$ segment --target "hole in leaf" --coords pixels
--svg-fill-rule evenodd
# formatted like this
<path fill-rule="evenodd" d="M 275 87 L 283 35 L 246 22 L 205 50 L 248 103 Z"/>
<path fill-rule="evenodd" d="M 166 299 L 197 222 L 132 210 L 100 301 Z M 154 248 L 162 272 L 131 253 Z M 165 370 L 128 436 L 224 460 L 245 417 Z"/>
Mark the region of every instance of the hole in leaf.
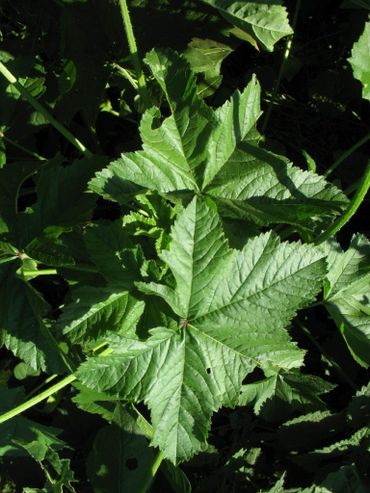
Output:
<path fill-rule="evenodd" d="M 210 374 L 211 372 L 211 368 L 207 368 L 206 370 L 207 374 Z"/>
<path fill-rule="evenodd" d="M 126 461 L 126 465 L 127 469 L 132 470 L 130 471 L 137 469 L 138 465 L 138 462 L 136 458 L 128 458 Z"/>

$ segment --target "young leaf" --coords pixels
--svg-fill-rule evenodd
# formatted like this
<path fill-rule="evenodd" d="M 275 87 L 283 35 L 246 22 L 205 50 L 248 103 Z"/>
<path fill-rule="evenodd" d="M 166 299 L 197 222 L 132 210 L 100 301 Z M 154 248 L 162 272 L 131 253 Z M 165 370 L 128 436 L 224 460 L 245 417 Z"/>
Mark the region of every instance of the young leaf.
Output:
<path fill-rule="evenodd" d="M 365 28 L 362 34 L 356 43 L 354 43 L 349 61 L 352 67 L 354 77 L 360 81 L 363 87 L 362 92 L 363 98 L 370 100 L 370 20 L 365 24 Z"/>
<path fill-rule="evenodd" d="M 211 96 L 220 85 L 222 80 L 221 69 L 221 62 L 233 51 L 230 47 L 224 44 L 208 39 L 193 38 L 189 44 L 184 54 L 194 73 L 202 75 L 202 79 L 198 82 L 198 94 L 204 97 Z"/>
<path fill-rule="evenodd" d="M 260 46 L 268 51 L 273 51 L 275 43 L 285 36 L 293 33 L 292 29 L 289 25 L 286 8 L 282 6 L 280 0 L 262 0 L 244 2 L 232 0 L 202 0 L 218 10 L 223 17 L 235 26 L 254 38 Z"/>
<path fill-rule="evenodd" d="M 324 404 L 318 396 L 333 389 L 333 385 L 315 376 L 302 374 L 297 371 L 284 372 L 280 371 L 268 376 L 263 380 L 242 386 L 241 393 L 239 399 L 239 405 L 245 405 L 250 403 L 254 403 L 254 410 L 257 415 L 261 414 L 263 418 L 269 421 L 277 421 L 285 417 L 297 409 L 305 411 L 324 408 Z"/>
<path fill-rule="evenodd" d="M 203 446 L 209 427 L 212 413 L 223 405 L 232 406 L 236 404 L 242 380 L 255 366 L 285 368 L 301 366 L 303 354 L 291 341 L 285 328 L 297 310 L 312 299 L 318 291 L 326 270 L 323 256 L 314 247 L 297 244 L 279 244 L 279 239 L 271 234 L 265 234 L 249 241 L 242 251 L 230 250 L 223 234 L 220 219 L 214 209 L 196 197 L 178 218 L 172 230 L 172 242 L 169 250 L 162 253 L 161 257 L 169 266 L 176 280 L 176 289 L 164 285 L 137 283 L 144 292 L 163 297 L 181 320 L 177 329 L 160 328 L 152 329 L 150 338 L 144 341 L 122 337 L 109 338 L 113 353 L 105 357 L 91 358 L 76 373 L 83 383 L 94 390 L 117 394 L 122 398 L 132 401 L 144 400 L 150 406 L 154 431 L 153 443 L 161 448 L 169 459 L 175 463 L 188 459 Z"/>
<path fill-rule="evenodd" d="M 329 286 L 326 290 L 325 297 L 325 306 L 334 319 L 344 338 L 352 355 L 359 364 L 366 367 L 370 366 L 370 311 L 369 304 L 370 282 L 370 243 L 366 237 L 358 234 L 353 237 L 350 246 L 346 252 L 342 252 L 339 246 L 334 244 L 328 256 L 329 269 L 327 279 Z"/>

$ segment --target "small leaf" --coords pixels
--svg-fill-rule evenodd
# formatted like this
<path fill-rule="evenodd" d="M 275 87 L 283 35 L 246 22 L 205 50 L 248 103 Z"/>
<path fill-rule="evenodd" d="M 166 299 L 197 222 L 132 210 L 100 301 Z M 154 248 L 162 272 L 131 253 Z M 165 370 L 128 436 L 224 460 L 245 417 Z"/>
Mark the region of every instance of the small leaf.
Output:
<path fill-rule="evenodd" d="M 370 302 L 369 298 L 370 288 L 370 242 L 362 235 L 358 234 L 353 237 L 347 252 L 342 252 L 338 244 L 333 243 L 328 255 L 329 271 L 327 278 L 329 286 L 325 294 L 325 306 L 334 319 L 345 340 L 352 355 L 359 364 L 366 367 L 370 366 Z"/>
<path fill-rule="evenodd" d="M 370 20 L 365 25 L 365 29 L 357 42 L 353 46 L 351 54 L 352 56 L 348 60 L 352 67 L 354 77 L 360 81 L 362 85 L 362 96 L 370 101 Z"/>

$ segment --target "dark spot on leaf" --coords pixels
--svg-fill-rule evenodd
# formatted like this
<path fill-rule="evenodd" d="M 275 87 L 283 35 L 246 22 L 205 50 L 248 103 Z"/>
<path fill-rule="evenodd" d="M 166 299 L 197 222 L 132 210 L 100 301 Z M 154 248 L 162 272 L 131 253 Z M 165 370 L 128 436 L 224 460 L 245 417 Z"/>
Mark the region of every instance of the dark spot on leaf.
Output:
<path fill-rule="evenodd" d="M 127 469 L 132 470 L 130 471 L 137 469 L 138 465 L 138 462 L 136 458 L 128 458 L 126 461 L 126 465 Z"/>
<path fill-rule="evenodd" d="M 206 370 L 207 374 L 210 374 L 211 372 L 211 368 L 207 368 Z"/>

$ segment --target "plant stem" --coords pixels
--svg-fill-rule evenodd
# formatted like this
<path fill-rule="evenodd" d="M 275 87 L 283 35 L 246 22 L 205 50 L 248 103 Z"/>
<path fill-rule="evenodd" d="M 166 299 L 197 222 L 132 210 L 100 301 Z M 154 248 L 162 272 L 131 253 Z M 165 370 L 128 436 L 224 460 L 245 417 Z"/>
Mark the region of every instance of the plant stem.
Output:
<path fill-rule="evenodd" d="M 360 182 L 359 186 L 350 203 L 347 209 L 328 229 L 318 236 L 319 237 L 315 240 L 315 244 L 319 244 L 323 242 L 330 237 L 336 234 L 351 218 L 356 212 L 360 206 L 364 199 L 370 187 L 370 161 L 369 161 L 366 168 L 364 175 Z"/>
<path fill-rule="evenodd" d="M 126 0 L 119 0 L 121 12 L 123 20 L 124 27 L 126 34 L 130 53 L 132 61 L 136 74 L 139 94 L 145 107 L 146 108 L 150 107 L 150 99 L 146 83 L 146 80 L 143 72 L 140 58 L 138 52 L 136 41 L 134 34 L 130 16 L 128 6 Z"/>
<path fill-rule="evenodd" d="M 70 374 L 56 384 L 34 397 L 30 399 L 16 407 L 1 415 L 0 416 L 0 424 L 24 412 L 43 401 L 47 399 L 52 395 L 56 393 L 76 380 L 77 378 L 74 374 Z M 101 356 L 106 356 L 112 352 L 111 348 L 108 348 L 98 355 Z M 56 377 L 53 375 L 47 379 L 46 382 L 51 380 Z"/>
<path fill-rule="evenodd" d="M 340 156 L 326 171 L 323 175 L 326 178 L 331 175 L 334 170 L 344 161 L 358 149 L 368 141 L 370 140 L 370 132 L 357 142 Z"/>
<path fill-rule="evenodd" d="M 91 157 L 93 155 L 71 132 L 62 124 L 55 119 L 49 111 L 49 110 L 39 103 L 39 101 L 33 97 L 29 91 L 21 84 L 19 82 L 15 76 L 6 68 L 4 64 L 0 62 L 0 73 L 16 88 L 23 98 L 27 100 L 33 106 L 35 110 L 41 114 L 73 145 L 83 154 L 87 157 Z"/>
<path fill-rule="evenodd" d="M 35 270 L 23 271 L 23 275 L 27 278 L 28 277 L 36 277 L 44 275 L 57 275 L 58 273 L 56 269 L 43 269 L 41 270 Z"/>
<path fill-rule="evenodd" d="M 42 160 L 45 161 L 46 159 L 38 154 L 26 148 L 20 144 L 7 137 L 4 135 L 2 135 L 2 139 L 3 138 L 5 142 L 7 142 L 13 146 L 14 147 L 22 151 L 26 154 L 38 160 Z"/>
<path fill-rule="evenodd" d="M 119 74 L 127 80 L 136 91 L 138 90 L 138 84 L 136 80 L 132 77 L 128 70 L 116 63 L 113 63 L 112 66 L 115 70 L 116 69 Z"/>
<path fill-rule="evenodd" d="M 164 459 L 164 454 L 160 451 L 159 451 L 151 465 L 150 469 L 146 474 L 146 480 L 139 493 L 146 493 L 149 489 L 161 464 Z"/>
<path fill-rule="evenodd" d="M 280 85 L 281 81 L 284 71 L 286 63 L 290 55 L 294 34 L 293 33 L 287 40 L 282 63 L 281 63 L 277 79 L 276 79 L 273 90 L 271 99 L 268 107 L 266 113 L 261 129 L 261 133 L 264 133 L 266 129 L 272 113 L 273 108 Z M 297 20 L 301 1 L 302 0 L 296 0 L 296 5 L 292 22 L 292 28 L 294 32 Z"/>
<path fill-rule="evenodd" d="M 42 388 L 53 380 L 59 376 L 57 374 L 53 374 L 46 379 L 40 384 L 31 391 L 27 396 L 28 399 L 32 397 L 35 394 Z"/>
<path fill-rule="evenodd" d="M 296 320 L 296 323 L 320 352 L 326 359 L 329 363 L 336 371 L 341 378 L 353 389 L 357 392 L 357 388 L 352 380 L 343 370 L 338 363 L 329 356 L 328 354 L 316 340 L 312 335 L 308 328 L 307 328 L 298 320 Z"/>
<path fill-rule="evenodd" d="M 73 375 L 69 375 L 54 385 L 43 392 L 12 409 L 5 413 L 0 416 L 0 423 L 3 423 L 8 420 L 24 412 L 48 398 L 53 394 L 72 383 L 77 378 Z"/>

